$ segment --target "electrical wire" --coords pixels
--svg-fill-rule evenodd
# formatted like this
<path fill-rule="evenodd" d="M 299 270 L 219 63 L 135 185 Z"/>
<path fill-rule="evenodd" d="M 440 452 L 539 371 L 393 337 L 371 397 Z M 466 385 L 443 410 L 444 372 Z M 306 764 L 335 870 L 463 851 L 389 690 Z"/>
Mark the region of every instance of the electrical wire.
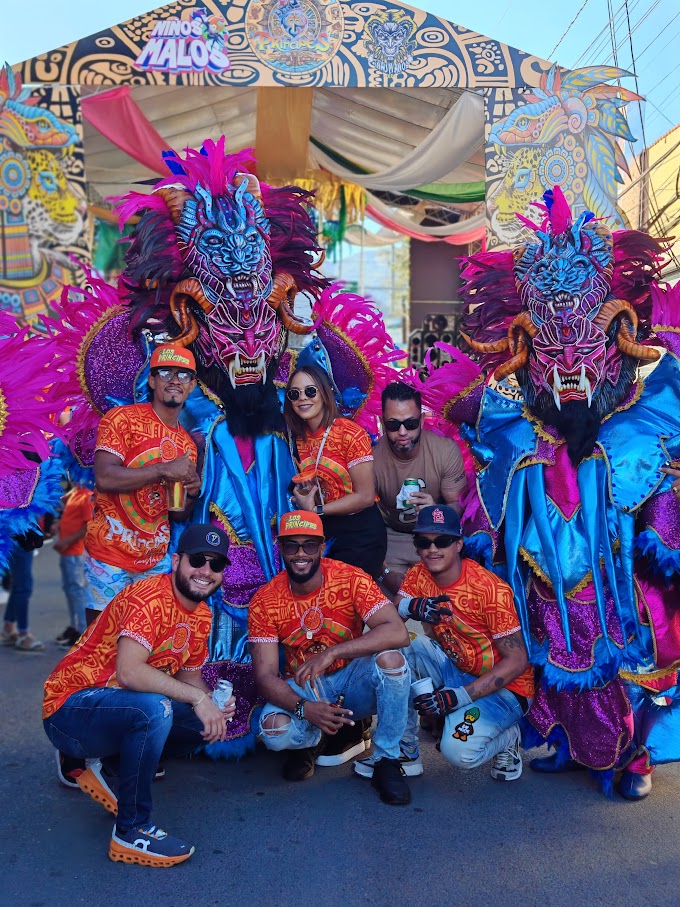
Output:
<path fill-rule="evenodd" d="M 565 31 L 560 38 L 558 42 L 548 56 L 549 61 L 556 52 L 559 47 L 585 8 L 589 0 L 584 0 L 584 1 L 576 14 Z"/>

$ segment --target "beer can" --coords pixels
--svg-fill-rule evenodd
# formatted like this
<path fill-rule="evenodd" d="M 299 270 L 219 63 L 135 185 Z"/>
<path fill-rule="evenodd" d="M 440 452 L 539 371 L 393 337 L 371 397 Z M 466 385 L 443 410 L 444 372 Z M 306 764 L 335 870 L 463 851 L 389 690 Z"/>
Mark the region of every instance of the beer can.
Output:
<path fill-rule="evenodd" d="M 420 491 L 420 481 L 416 478 L 406 478 L 403 483 L 403 489 L 409 496 Z M 414 507 L 415 505 L 409 503 L 408 507 Z"/>

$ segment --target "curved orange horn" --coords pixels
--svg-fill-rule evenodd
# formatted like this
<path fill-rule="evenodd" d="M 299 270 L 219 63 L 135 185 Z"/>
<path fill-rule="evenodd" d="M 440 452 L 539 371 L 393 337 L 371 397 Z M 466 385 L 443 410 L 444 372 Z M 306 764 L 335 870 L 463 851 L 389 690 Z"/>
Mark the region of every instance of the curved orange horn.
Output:
<path fill-rule="evenodd" d="M 199 331 L 199 324 L 189 308 L 189 303 L 195 302 L 208 314 L 212 311 L 213 305 L 206 297 L 202 287 L 197 279 L 189 278 L 178 283 L 173 289 L 169 303 L 170 310 L 176 322 L 181 327 L 181 333 L 171 341 L 179 346 L 187 346 L 197 338 Z"/>
<path fill-rule="evenodd" d="M 295 334 L 309 334 L 313 329 L 313 322 L 305 318 L 301 318 L 294 313 L 294 300 L 297 289 L 295 282 L 291 275 L 287 273 L 278 273 L 274 278 L 272 291 L 267 300 L 268 304 L 277 312 L 282 323 L 285 328 Z"/>
<path fill-rule="evenodd" d="M 494 372 L 494 378 L 499 381 L 508 376 L 522 367 L 526 364 L 528 357 L 528 349 L 525 343 L 519 350 L 516 355 L 509 360 L 498 367 Z"/>
<path fill-rule="evenodd" d="M 649 362 L 654 361 L 658 361 L 660 357 L 659 351 L 651 347 L 644 346 L 634 340 L 635 332 L 628 332 L 624 324 L 621 324 L 617 332 L 616 339 L 616 345 L 621 352 L 638 359 Z"/>
<path fill-rule="evenodd" d="M 503 352 L 507 350 L 509 345 L 508 337 L 494 342 L 483 343 L 474 340 L 461 330 L 460 334 L 470 347 L 476 351 L 482 353 L 499 352 Z"/>
<path fill-rule="evenodd" d="M 183 208 L 185 204 L 188 200 L 192 199 L 192 195 L 182 187 L 167 186 L 159 189 L 155 190 L 154 194 L 160 195 L 165 202 L 169 210 L 173 223 L 177 225 L 180 221 Z"/>
<path fill-rule="evenodd" d="M 622 312 L 626 312 L 628 319 L 634 327 L 636 334 L 637 330 L 638 320 L 637 315 L 631 304 L 624 300 L 620 299 L 615 299 L 605 302 L 596 316 L 592 322 L 606 332 L 615 318 Z"/>
<path fill-rule="evenodd" d="M 516 316 L 509 328 L 508 334 L 516 327 L 522 327 L 531 338 L 537 336 L 539 329 L 536 327 L 527 311 L 524 311 Z"/>

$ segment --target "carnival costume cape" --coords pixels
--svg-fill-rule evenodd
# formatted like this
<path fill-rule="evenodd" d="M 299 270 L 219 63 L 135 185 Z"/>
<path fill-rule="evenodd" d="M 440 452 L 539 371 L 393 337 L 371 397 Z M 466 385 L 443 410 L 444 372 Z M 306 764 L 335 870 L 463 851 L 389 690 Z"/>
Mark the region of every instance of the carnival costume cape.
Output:
<path fill-rule="evenodd" d="M 280 515 L 292 509 L 288 491 L 294 468 L 281 416 L 283 389 L 295 363 L 316 362 L 332 377 L 341 412 L 376 434 L 381 390 L 393 374 L 390 363 L 398 357 L 378 311 L 363 299 L 330 284 L 317 269 L 323 259 L 311 214 L 312 194 L 295 187 L 274 188 L 260 183 L 250 171 L 253 161 L 248 151 L 226 155 L 223 136 L 217 143 L 207 140 L 199 150 L 164 155 L 171 177 L 160 181 L 150 195 L 132 192 L 118 202 L 121 226 L 134 217 L 137 221 L 129 238 L 125 267 L 116 290 L 89 274 L 91 290 L 64 293 L 56 320 L 43 319 L 61 361 L 71 362 L 71 368 L 55 376 L 54 390 L 74 408 L 66 439 L 79 468 L 92 468 L 98 421 L 111 406 L 146 400 L 150 355 L 157 344 L 171 341 L 193 350 L 199 383 L 182 410 L 181 422 L 197 441 L 202 453 L 202 490 L 191 520 L 215 522 L 229 533 L 231 564 L 224 573 L 223 589 L 211 600 L 214 616 L 209 663 L 203 675 L 213 686 L 220 675 L 233 681 L 237 692 L 237 713 L 229 727 L 230 741 L 208 747 L 211 755 L 238 755 L 255 743 L 251 725 L 258 702 L 246 644 L 248 603 L 255 591 L 281 569 L 275 536 Z M 311 336 L 300 353 L 287 348 L 288 331 Z M 301 318 L 294 311 L 295 296 L 306 297 L 311 317 Z"/>
<path fill-rule="evenodd" d="M 472 457 L 476 480 L 464 508 L 466 550 L 506 577 L 513 589 L 530 660 L 538 669 L 539 686 L 528 717 L 534 729 L 525 739 L 534 745 L 547 739 L 557 747 L 559 760 L 570 758 L 599 771 L 606 789 L 615 768 L 640 767 L 680 759 L 680 719 L 677 669 L 680 662 L 680 598 L 678 594 L 680 507 L 670 490 L 672 480 L 659 470 L 680 457 L 680 291 L 657 284 L 664 249 L 654 239 L 632 230 L 614 233 L 587 212 L 574 219 L 560 190 L 546 193 L 543 224 L 529 224 L 538 238 L 511 251 L 474 255 L 464 264 L 464 336 L 475 358 L 444 346 L 454 361 L 421 379 L 425 402 L 441 416 L 440 428 L 448 434 L 457 425 Z"/>

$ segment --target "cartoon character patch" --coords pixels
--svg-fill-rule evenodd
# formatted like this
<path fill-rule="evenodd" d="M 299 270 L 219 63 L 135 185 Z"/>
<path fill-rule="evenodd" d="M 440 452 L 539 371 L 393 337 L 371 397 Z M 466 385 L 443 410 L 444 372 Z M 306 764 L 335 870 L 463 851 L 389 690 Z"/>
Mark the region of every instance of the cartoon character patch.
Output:
<path fill-rule="evenodd" d="M 453 734 L 453 738 L 461 740 L 463 742 L 467 741 L 468 737 L 474 735 L 474 723 L 480 718 L 480 710 L 476 707 L 472 707 L 467 710 L 464 715 L 464 720 L 456 726 Z"/>

